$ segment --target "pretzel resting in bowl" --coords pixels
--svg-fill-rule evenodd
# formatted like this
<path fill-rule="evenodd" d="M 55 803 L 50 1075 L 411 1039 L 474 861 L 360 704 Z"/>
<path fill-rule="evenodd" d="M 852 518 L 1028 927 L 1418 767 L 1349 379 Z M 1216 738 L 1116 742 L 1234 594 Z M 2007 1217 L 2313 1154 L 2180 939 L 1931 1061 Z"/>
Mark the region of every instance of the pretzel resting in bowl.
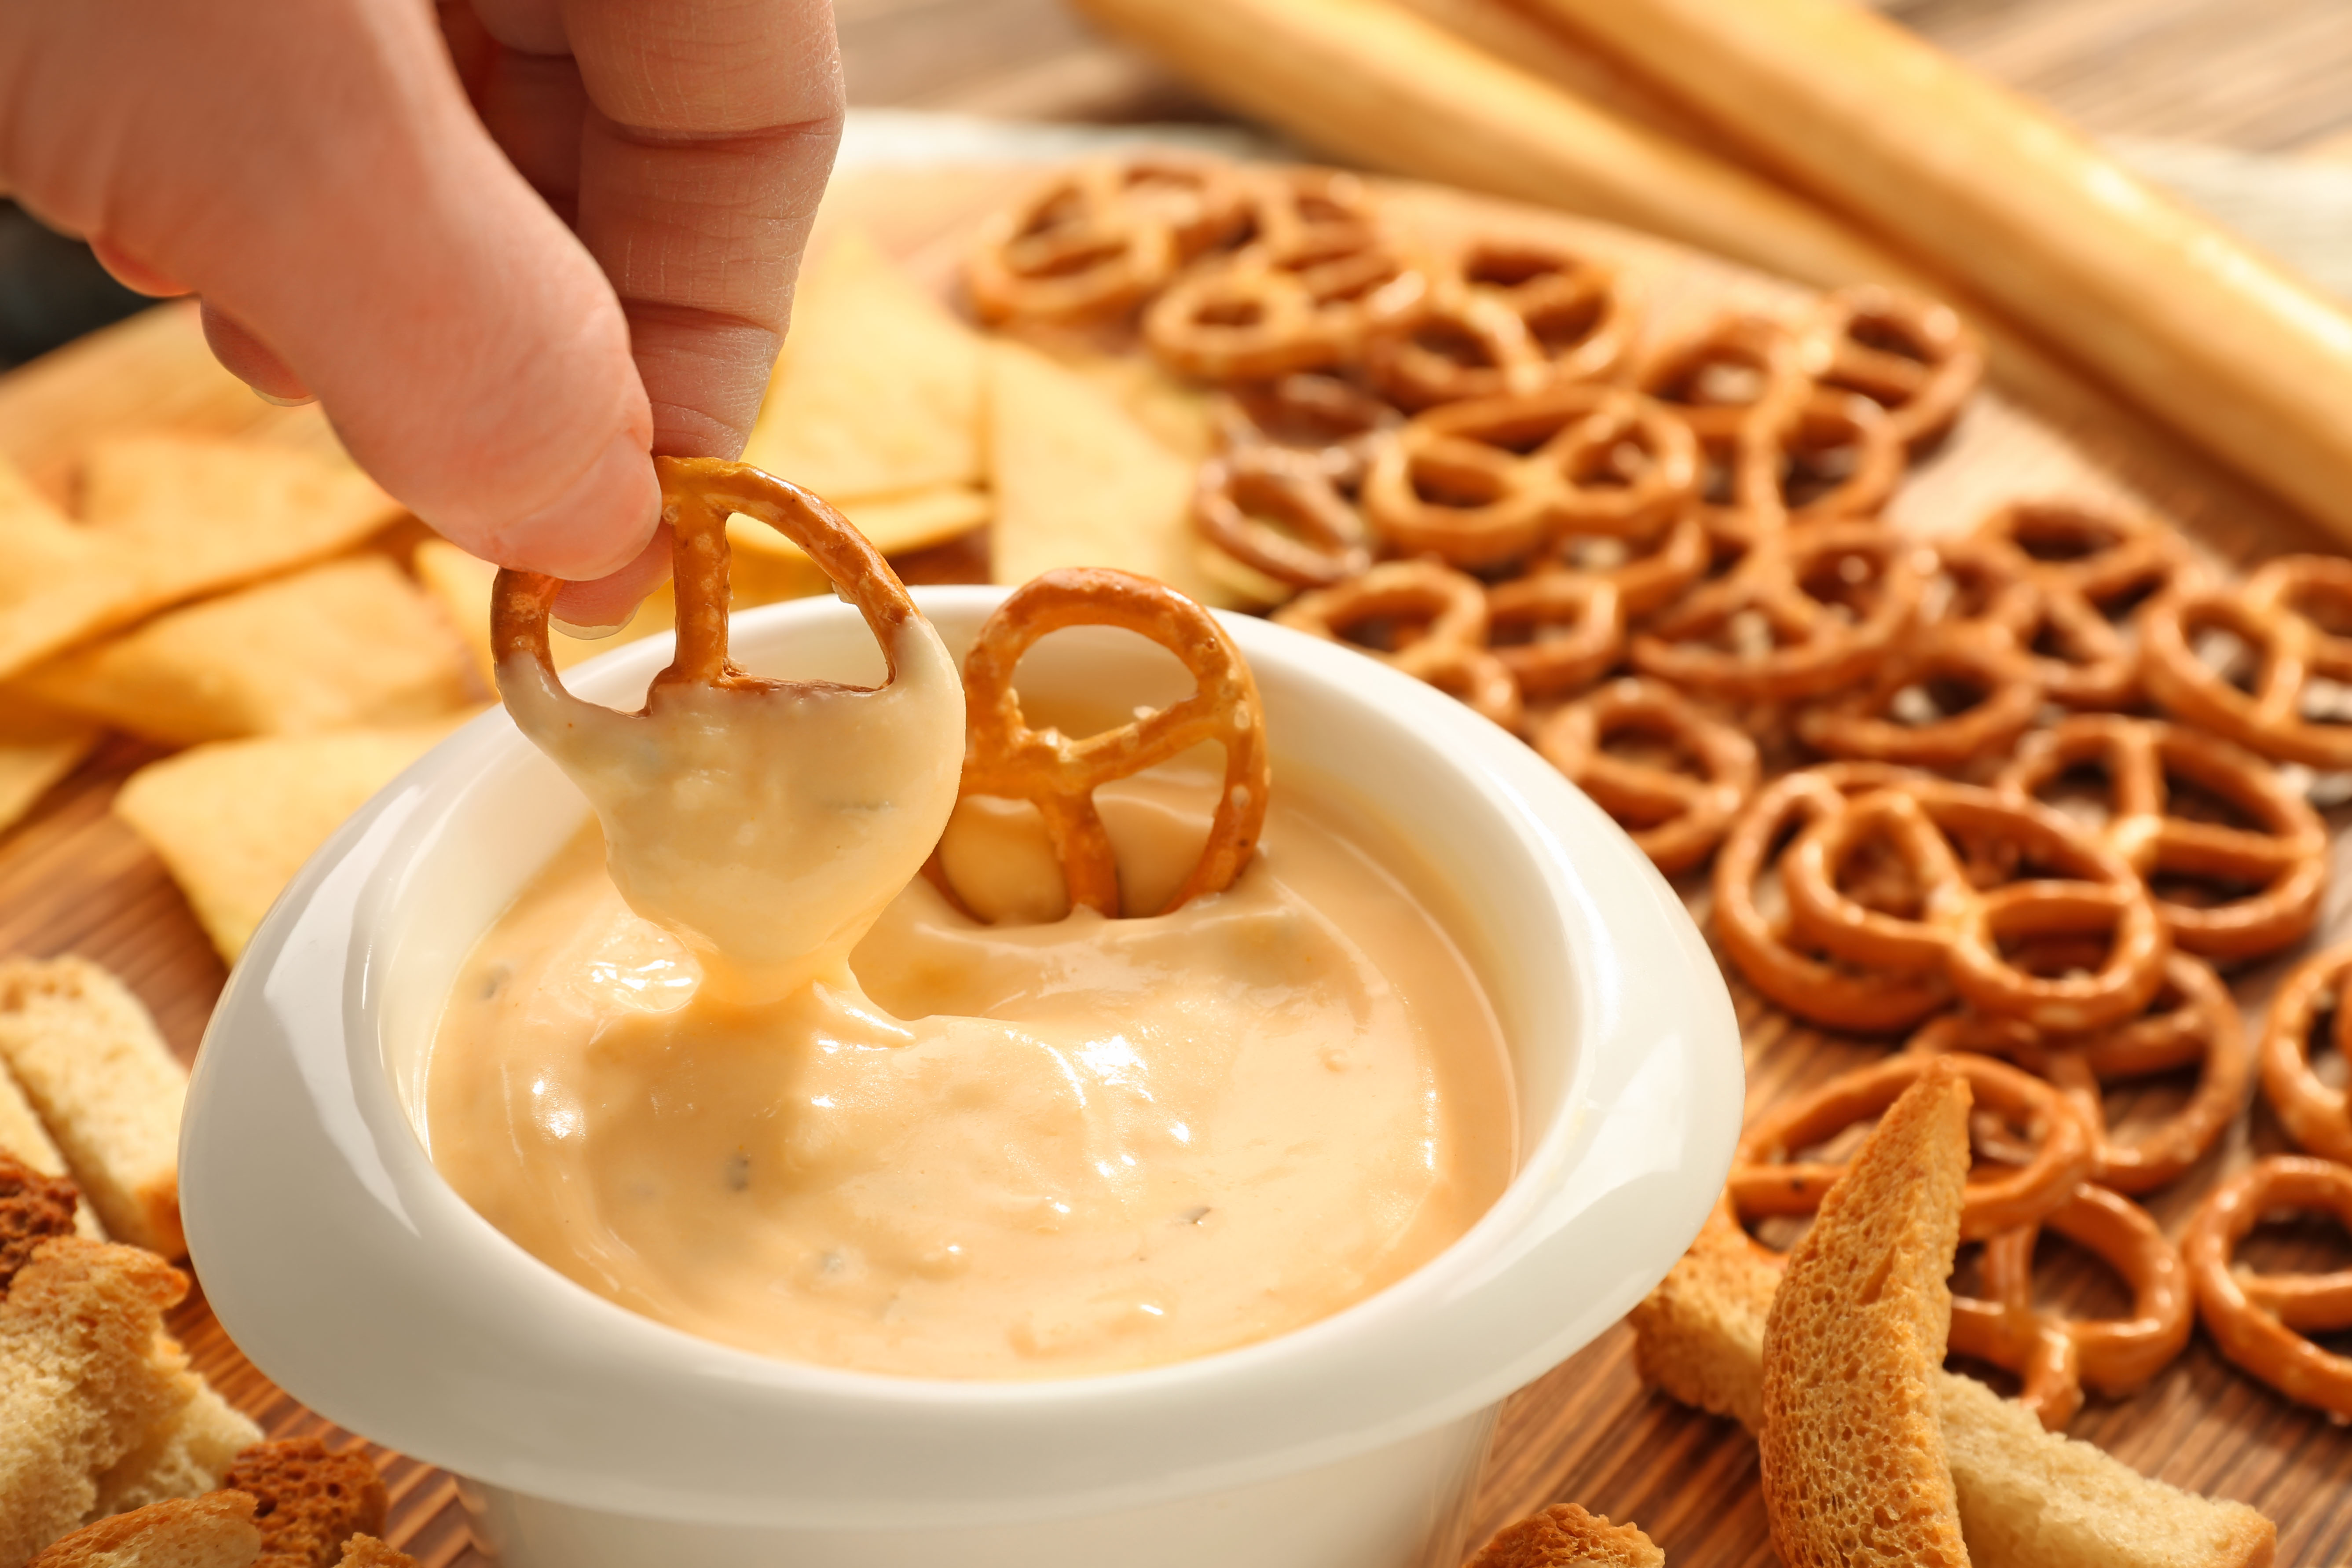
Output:
<path fill-rule="evenodd" d="M 1093 799 L 1096 788 L 1170 761 L 1202 742 L 1216 742 L 1224 752 L 1224 773 L 1205 846 L 1194 866 L 1160 913 L 1231 886 L 1255 851 L 1267 809 L 1271 773 L 1262 708 L 1253 677 L 1239 649 L 1210 612 L 1177 591 L 1149 578 L 1108 568 L 1069 567 L 1043 573 L 1008 595 L 983 624 L 964 662 L 966 746 L 960 794 L 1027 801 L 1040 812 L 1072 901 L 1115 919 L 1120 912 L 1119 882 L 1112 845 Z M 1143 636 L 1177 656 L 1196 682 L 1193 692 L 1166 709 L 1079 740 L 1028 723 L 1012 680 L 1023 654 L 1051 632 L 1084 625 L 1118 627 Z"/>

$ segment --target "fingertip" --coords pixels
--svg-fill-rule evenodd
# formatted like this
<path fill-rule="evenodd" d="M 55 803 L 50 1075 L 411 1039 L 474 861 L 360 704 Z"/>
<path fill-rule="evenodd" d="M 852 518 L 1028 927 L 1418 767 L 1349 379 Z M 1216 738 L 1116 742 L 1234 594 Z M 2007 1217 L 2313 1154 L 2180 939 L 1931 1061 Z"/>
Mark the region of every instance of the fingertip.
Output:
<path fill-rule="evenodd" d="M 660 526 L 636 556 L 619 570 L 594 580 L 570 582 L 559 593 L 551 610 L 554 618 L 574 628 L 618 628 L 629 619 L 642 600 L 668 578 L 671 569 L 671 530 Z"/>
<path fill-rule="evenodd" d="M 207 301 L 200 309 L 201 324 L 209 348 L 219 363 L 265 399 L 285 406 L 315 401 L 314 393 L 280 356 L 242 323 Z"/>
<path fill-rule="evenodd" d="M 643 428 L 616 431 L 597 458 L 554 500 L 499 527 L 490 553 L 503 564 L 543 573 L 583 585 L 624 573 L 641 561 L 658 525 L 662 498 Z"/>
<path fill-rule="evenodd" d="M 136 293 L 153 298 L 166 299 L 184 296 L 194 291 L 171 275 L 131 254 L 102 236 L 91 236 L 86 241 L 95 258 L 114 279 Z"/>

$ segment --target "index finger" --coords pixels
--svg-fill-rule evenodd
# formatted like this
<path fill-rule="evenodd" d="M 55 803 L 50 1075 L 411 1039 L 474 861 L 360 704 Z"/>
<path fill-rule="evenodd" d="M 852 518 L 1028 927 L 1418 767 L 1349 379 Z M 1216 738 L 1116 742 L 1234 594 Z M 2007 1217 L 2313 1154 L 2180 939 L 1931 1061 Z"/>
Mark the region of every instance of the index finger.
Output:
<path fill-rule="evenodd" d="M 798 263 L 838 142 L 845 106 L 830 0 L 562 0 L 564 30 L 593 107 L 581 143 L 577 232 L 614 284 L 631 326 L 633 352 L 653 408 L 655 451 L 682 456 L 738 457 L 748 435 L 785 330 Z"/>

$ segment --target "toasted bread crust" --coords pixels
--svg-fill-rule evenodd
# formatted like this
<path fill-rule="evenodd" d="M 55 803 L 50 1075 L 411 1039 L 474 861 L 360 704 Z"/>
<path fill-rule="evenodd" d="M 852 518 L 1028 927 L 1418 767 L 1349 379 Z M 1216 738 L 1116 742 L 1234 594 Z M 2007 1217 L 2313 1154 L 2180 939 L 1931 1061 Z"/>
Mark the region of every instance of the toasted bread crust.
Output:
<path fill-rule="evenodd" d="M 1969 1086 L 1957 1065 L 1944 1058 L 1895 1103 L 1822 1205 L 1818 1219 L 1791 1254 L 1768 1318 L 1763 1342 L 1761 1476 L 1773 1543 L 1788 1568 L 1969 1568 L 1942 1431 L 1938 1384 L 1951 1313 L 1948 1279 L 1957 1248 L 1969 1152 Z"/>
<path fill-rule="evenodd" d="M 346 1542 L 356 1533 L 373 1533 L 383 1530 L 388 1498 L 380 1475 L 362 1451 L 330 1453 L 318 1439 L 309 1438 L 257 1443 L 238 1455 L 223 1479 L 223 1486 L 252 1494 L 257 1500 L 256 1518 L 265 1538 L 257 1568 L 333 1568 Z"/>
<path fill-rule="evenodd" d="M 58 1541 L 30 1561 L 26 1568 L 244 1568 L 254 1562 L 261 1536 L 253 1522 L 254 1500 L 238 1492 L 214 1492 L 199 1498 L 167 1500 L 101 1520 Z"/>
<path fill-rule="evenodd" d="M 1683 1404 L 1738 1420 L 1752 1433 L 1761 1426 L 1761 1355 L 1764 1327 L 1781 1277 L 1780 1261 L 1767 1257 L 1742 1230 L 1727 1205 L 1718 1204 L 1683 1258 L 1628 1317 L 1635 1331 L 1634 1363 L 1638 1376 Z"/>
<path fill-rule="evenodd" d="M 1471 1568 L 1664 1568 L 1664 1555 L 1635 1524 L 1617 1525 L 1574 1504 L 1559 1504 L 1501 1530 L 1467 1566 Z"/>
<path fill-rule="evenodd" d="M 45 1240 L 75 1234 L 79 1191 L 68 1178 L 46 1174 L 7 1151 L 0 1149 L 0 1296 L 4 1296 L 19 1271 L 30 1262 L 35 1247 Z"/>
<path fill-rule="evenodd" d="M 415 1559 L 373 1536 L 362 1533 L 352 1536 L 344 1548 L 338 1568 L 418 1568 Z"/>

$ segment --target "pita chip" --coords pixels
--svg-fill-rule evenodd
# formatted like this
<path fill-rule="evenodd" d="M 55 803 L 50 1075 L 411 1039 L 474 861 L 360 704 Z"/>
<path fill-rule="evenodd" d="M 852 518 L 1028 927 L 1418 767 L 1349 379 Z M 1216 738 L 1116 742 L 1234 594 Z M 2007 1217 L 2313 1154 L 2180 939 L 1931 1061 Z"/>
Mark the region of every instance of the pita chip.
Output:
<path fill-rule="evenodd" d="M 477 699 L 461 647 L 426 595 L 381 556 L 363 555 L 331 563 L 159 616 L 131 632 L 73 651 L 21 674 L 17 688 L 37 699 L 165 742 L 184 744 L 260 733 L 290 733 L 421 721 Z"/>
<path fill-rule="evenodd" d="M 1154 438 L 1109 390 L 1028 346 L 1002 341 L 992 345 L 990 358 L 991 459 L 996 502 L 992 545 L 993 581 L 1018 584 L 1055 566 L 1108 565 L 1157 578 L 1210 605 L 1231 605 L 1235 595 L 1202 569 L 1199 542 L 1190 521 L 1195 466 Z"/>
<path fill-rule="evenodd" d="M 0 702 L 0 832 L 19 820 L 50 787 L 68 773 L 95 746 L 101 731 L 95 724 L 13 695 Z"/>
<path fill-rule="evenodd" d="M 121 552 L 58 512 L 15 468 L 0 458 L 0 676 L 5 676 L 80 639 L 129 620 L 138 614 L 140 592 Z"/>
<path fill-rule="evenodd" d="M 862 232 L 844 232 L 814 258 L 798 283 L 792 325 L 742 459 L 814 491 L 855 516 L 847 500 L 943 486 L 974 486 L 982 479 L 982 340 L 905 275 Z"/>
<path fill-rule="evenodd" d="M 307 859 L 347 817 L 457 725 L 457 717 L 427 724 L 300 736 L 275 736 L 202 745 L 142 768 L 121 789 L 112 807 L 163 859 L 224 960 L 233 963 L 272 902 Z"/>

